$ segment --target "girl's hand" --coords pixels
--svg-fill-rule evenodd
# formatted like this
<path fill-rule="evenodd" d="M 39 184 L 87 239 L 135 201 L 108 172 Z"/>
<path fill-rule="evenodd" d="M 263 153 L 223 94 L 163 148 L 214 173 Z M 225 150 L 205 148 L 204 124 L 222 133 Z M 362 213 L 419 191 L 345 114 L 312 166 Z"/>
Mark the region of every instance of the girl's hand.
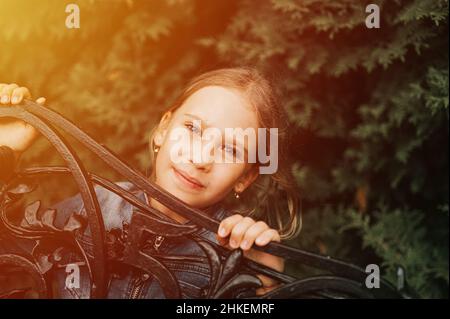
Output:
<path fill-rule="evenodd" d="M 237 214 L 226 218 L 220 223 L 218 234 L 218 240 L 220 244 L 229 248 L 235 249 L 239 247 L 244 251 L 244 256 L 252 260 L 281 272 L 284 271 L 284 259 L 276 256 L 250 248 L 255 244 L 259 246 L 264 246 L 273 241 L 280 242 L 280 237 L 278 231 L 272 229 L 265 223 L 261 221 L 257 222 L 251 218 Z M 264 275 L 257 275 L 263 284 L 263 287 L 256 289 L 256 295 L 262 295 L 277 287 L 278 282 Z M 225 238 L 230 235 L 229 239 Z"/>
<path fill-rule="evenodd" d="M 26 150 L 32 143 L 37 135 L 36 129 L 30 125 L 20 120 L 5 118 L 0 118 L 0 145 L 7 146 L 11 148 L 17 155 Z M 16 84 L 6 84 L 0 83 L 0 107 L 8 107 L 19 104 L 22 102 L 24 98 L 31 98 L 29 90 L 24 87 L 20 87 Z M 45 98 L 41 97 L 35 101 L 42 105 L 45 103 Z"/>

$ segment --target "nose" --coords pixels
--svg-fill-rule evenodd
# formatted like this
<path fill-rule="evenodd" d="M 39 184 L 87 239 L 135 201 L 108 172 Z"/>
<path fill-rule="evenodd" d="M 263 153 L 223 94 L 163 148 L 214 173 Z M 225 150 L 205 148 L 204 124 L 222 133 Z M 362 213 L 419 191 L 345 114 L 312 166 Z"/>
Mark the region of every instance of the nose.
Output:
<path fill-rule="evenodd" d="M 214 162 L 213 149 L 212 147 L 204 144 L 202 144 L 201 150 L 195 150 L 195 149 L 191 152 L 190 161 L 197 169 L 205 171 L 209 171 L 211 168 Z M 193 152 L 197 152 L 197 156 L 193 156 Z"/>

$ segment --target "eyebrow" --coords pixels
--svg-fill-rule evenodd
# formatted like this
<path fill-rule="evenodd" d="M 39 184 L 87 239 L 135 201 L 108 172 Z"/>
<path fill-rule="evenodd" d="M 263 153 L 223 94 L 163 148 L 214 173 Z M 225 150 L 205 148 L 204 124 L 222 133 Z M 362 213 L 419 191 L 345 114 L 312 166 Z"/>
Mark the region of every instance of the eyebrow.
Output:
<path fill-rule="evenodd" d="M 186 116 L 194 118 L 201 121 L 201 123 L 204 123 L 205 125 L 202 124 L 202 126 L 208 127 L 210 126 L 208 122 L 193 114 L 186 113 L 183 115 L 187 115 Z"/>
<path fill-rule="evenodd" d="M 211 126 L 207 121 L 202 119 L 196 115 L 188 113 L 185 113 L 184 115 L 201 121 L 201 123 L 205 123 L 205 125 L 202 124 L 202 130 L 204 125 L 204 127 L 211 127 Z M 233 146 L 237 148 L 238 146 L 239 148 L 238 144 L 240 144 L 243 146 L 244 152 L 244 153 L 248 154 L 248 152 L 247 148 L 245 144 L 245 140 L 244 139 L 244 143 L 239 143 L 235 138 L 233 141 Z M 223 142 L 225 142 L 224 139 Z M 224 135 L 223 137 L 225 137 Z"/>

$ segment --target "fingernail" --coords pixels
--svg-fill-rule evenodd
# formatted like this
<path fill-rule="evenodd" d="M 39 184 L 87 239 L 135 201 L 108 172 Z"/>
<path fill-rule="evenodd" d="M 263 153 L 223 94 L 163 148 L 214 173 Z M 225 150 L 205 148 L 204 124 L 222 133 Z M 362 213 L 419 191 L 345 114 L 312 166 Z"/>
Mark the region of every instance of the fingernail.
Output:
<path fill-rule="evenodd" d="M 219 235 L 222 237 L 224 237 L 226 233 L 225 228 L 221 227 L 219 229 Z"/>
<path fill-rule="evenodd" d="M 237 248 L 237 242 L 235 240 L 231 239 L 230 242 L 230 246 L 233 248 Z"/>
<path fill-rule="evenodd" d="M 13 103 L 17 103 L 19 99 L 18 96 L 13 96 L 11 102 Z"/>
<path fill-rule="evenodd" d="M 249 246 L 249 242 L 246 240 L 244 240 L 241 244 L 241 248 L 243 249 L 247 249 Z"/>
<path fill-rule="evenodd" d="M 8 96 L 9 95 L 3 95 L 1 98 L 1 102 L 3 103 L 7 103 L 9 99 Z"/>
<path fill-rule="evenodd" d="M 265 241 L 265 238 L 258 237 L 255 242 L 255 243 L 259 245 L 263 245 Z"/>

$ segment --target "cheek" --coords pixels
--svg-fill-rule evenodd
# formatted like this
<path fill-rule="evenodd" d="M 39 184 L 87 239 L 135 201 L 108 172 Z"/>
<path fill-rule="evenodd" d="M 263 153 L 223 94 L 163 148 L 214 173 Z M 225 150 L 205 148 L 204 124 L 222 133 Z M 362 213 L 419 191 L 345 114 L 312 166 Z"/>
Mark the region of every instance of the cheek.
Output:
<path fill-rule="evenodd" d="M 171 163 L 170 158 L 170 145 L 167 145 L 167 143 L 164 143 L 161 147 L 159 151 L 156 156 L 155 169 L 156 181 L 163 181 L 167 176 L 167 172 L 170 167 Z"/>
<path fill-rule="evenodd" d="M 214 193 L 220 193 L 224 195 L 229 191 L 231 191 L 243 173 L 245 169 L 245 164 L 238 164 L 220 163 L 215 165 L 213 172 L 212 170 L 212 175 L 210 180 L 212 181 L 212 185 L 214 189 Z"/>
<path fill-rule="evenodd" d="M 189 160 L 189 151 L 192 144 L 189 137 L 188 133 L 184 132 L 175 134 L 173 137 L 171 130 L 168 135 L 162 144 L 159 152 L 158 157 L 168 165 L 177 163 L 178 164 L 181 162 L 185 162 Z"/>

